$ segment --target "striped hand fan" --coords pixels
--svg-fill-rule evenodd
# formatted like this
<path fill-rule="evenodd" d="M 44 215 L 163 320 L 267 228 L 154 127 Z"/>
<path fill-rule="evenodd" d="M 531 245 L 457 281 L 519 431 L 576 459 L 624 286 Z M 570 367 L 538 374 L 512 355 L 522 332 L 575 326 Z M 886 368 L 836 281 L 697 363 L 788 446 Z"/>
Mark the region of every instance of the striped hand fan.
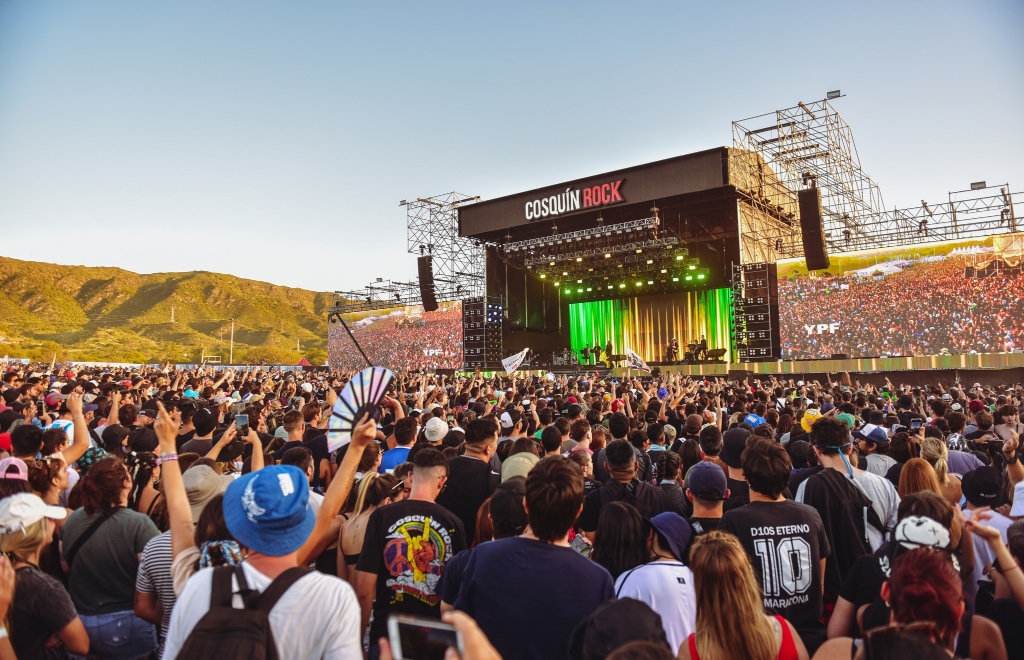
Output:
<path fill-rule="evenodd" d="M 332 452 L 349 443 L 351 440 L 354 427 L 365 414 L 376 415 L 378 407 L 393 379 L 393 373 L 386 368 L 377 366 L 368 368 L 356 374 L 344 387 L 331 413 L 327 435 L 328 451 Z"/>

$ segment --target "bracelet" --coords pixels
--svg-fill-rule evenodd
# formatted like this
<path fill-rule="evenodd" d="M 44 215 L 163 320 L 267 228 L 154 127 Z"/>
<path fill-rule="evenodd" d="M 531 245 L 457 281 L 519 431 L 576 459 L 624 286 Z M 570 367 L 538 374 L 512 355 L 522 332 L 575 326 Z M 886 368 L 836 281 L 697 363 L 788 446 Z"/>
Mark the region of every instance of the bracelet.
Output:
<path fill-rule="evenodd" d="M 72 421 L 79 419 L 84 419 L 84 416 L 82 415 L 77 415 L 79 416 L 74 416 L 72 419 Z"/>
<path fill-rule="evenodd" d="M 1011 457 L 1007 457 L 1006 459 L 1008 464 L 1015 464 L 1019 461 L 1019 457 L 1015 451 L 1013 456 Z"/>
<path fill-rule="evenodd" d="M 157 459 L 157 465 L 161 465 L 167 462 L 178 461 L 178 454 L 169 454 L 171 455 L 162 456 Z"/>
<path fill-rule="evenodd" d="M 1002 568 L 1000 572 L 1005 573 L 1012 570 L 1021 568 L 1019 560 L 1015 560 L 1015 565 L 1007 568 Z"/>

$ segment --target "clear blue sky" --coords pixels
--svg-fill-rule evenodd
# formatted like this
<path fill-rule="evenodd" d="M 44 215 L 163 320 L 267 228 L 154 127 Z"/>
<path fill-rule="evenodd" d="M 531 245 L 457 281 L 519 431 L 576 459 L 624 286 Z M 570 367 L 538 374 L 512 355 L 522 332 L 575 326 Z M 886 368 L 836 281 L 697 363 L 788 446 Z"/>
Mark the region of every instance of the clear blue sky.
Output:
<path fill-rule="evenodd" d="M 398 200 L 456 190 L 489 198 L 559 181 L 730 143 L 730 121 L 819 98 L 836 87 L 848 95 L 835 104 L 853 128 L 863 167 L 880 184 L 887 207 L 917 205 L 982 179 L 1024 189 L 1024 4 L 1020 0 L 964 2 L 538 3 L 246 2 L 0 2 L 0 255 L 69 264 L 114 265 L 140 272 L 209 270 L 318 290 L 359 287 L 376 277 L 415 279 L 415 259 L 405 252 L 404 212 Z"/>

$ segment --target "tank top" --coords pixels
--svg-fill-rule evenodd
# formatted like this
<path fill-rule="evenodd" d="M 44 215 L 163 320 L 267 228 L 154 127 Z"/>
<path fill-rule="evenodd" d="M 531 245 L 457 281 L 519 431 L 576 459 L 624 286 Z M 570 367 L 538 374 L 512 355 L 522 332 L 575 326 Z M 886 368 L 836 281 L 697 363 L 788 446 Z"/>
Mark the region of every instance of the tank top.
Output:
<path fill-rule="evenodd" d="M 788 625 L 783 617 L 774 614 L 774 619 L 781 625 L 782 635 L 781 644 L 775 660 L 798 660 L 798 654 L 797 649 Z M 696 645 L 695 638 L 695 634 L 691 633 L 687 640 L 691 660 L 699 660 L 699 656 Z"/>

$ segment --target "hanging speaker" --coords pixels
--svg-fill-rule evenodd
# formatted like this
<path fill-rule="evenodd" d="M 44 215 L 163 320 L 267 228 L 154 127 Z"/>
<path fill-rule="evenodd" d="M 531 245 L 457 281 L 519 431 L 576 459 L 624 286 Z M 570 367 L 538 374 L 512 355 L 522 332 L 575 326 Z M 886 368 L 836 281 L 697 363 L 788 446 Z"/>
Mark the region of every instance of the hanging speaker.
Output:
<path fill-rule="evenodd" d="M 811 271 L 827 269 L 830 265 L 830 261 L 826 247 L 823 222 L 821 211 L 821 199 L 820 188 L 809 188 L 798 192 L 798 199 L 803 245 L 807 269 Z"/>
<path fill-rule="evenodd" d="M 422 302 L 424 311 L 434 311 L 438 309 L 438 304 L 436 298 L 434 281 L 432 269 L 432 257 L 428 255 L 418 257 L 418 279 Z"/>

